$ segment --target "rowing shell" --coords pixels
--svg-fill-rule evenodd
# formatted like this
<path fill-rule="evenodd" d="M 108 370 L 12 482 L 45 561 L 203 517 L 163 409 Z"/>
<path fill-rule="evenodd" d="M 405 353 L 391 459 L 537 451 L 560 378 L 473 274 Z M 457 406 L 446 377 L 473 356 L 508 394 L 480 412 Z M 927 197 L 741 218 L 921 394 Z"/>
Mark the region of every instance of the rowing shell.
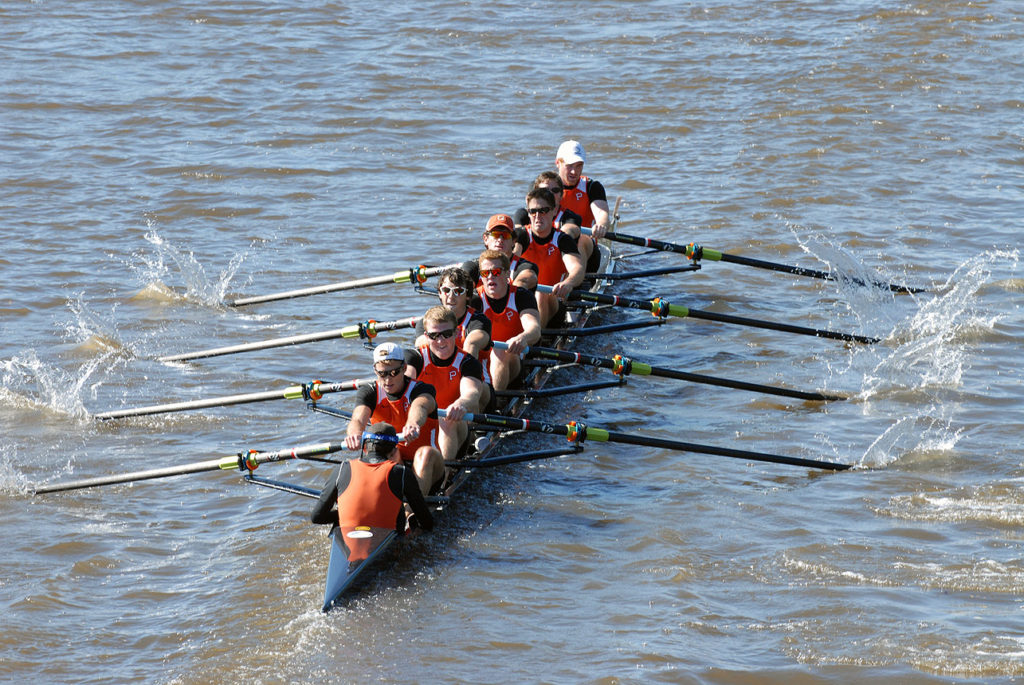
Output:
<path fill-rule="evenodd" d="M 363 580 L 401 537 L 393 529 L 362 526 L 354 528 L 342 528 L 336 525 L 330 531 L 331 549 L 328 565 L 322 611 L 327 612 L 339 604 L 348 591 Z M 437 498 L 428 498 L 428 502 L 434 499 L 438 511 L 443 511 L 451 497 L 474 475 L 474 468 L 462 468 Z M 533 369 L 525 379 L 524 388 L 539 390 L 551 375 L 550 368 L 541 366 Z M 531 402 L 531 398 L 513 397 L 505 405 L 500 413 L 510 416 L 521 416 Z M 569 313 L 571 327 L 583 328 L 596 306 Z M 602 268 L 599 273 L 610 274 L 614 271 L 615 262 L 609 249 L 603 245 L 599 245 L 602 256 Z M 490 441 L 476 457 L 483 461 L 495 455 L 501 442 L 500 435 Z M 564 349 L 574 338 L 563 337 L 556 340 L 555 347 Z M 607 282 L 598 278 L 591 288 L 591 292 L 601 292 Z"/>

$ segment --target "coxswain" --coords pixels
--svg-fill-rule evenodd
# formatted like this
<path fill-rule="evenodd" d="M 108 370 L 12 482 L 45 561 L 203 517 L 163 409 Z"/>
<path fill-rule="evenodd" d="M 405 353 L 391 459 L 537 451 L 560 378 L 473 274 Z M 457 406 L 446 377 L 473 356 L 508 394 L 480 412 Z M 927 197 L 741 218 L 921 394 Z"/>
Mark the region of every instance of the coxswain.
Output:
<path fill-rule="evenodd" d="M 418 480 L 422 494 L 426 495 L 440 486 L 444 477 L 443 461 L 437 446 L 437 407 L 434 387 L 429 384 L 409 379 L 405 374 L 406 362 L 402 348 L 391 342 L 379 344 L 373 351 L 373 368 L 377 377 L 376 384 L 361 386 L 356 393 L 356 404 L 349 422 L 345 442 L 350 450 L 359 449 L 363 433 L 370 422 L 387 422 L 394 426 L 401 426 L 398 449 L 404 463 L 411 466 Z"/>
<path fill-rule="evenodd" d="M 492 349 L 489 367 L 493 386 L 497 390 L 504 390 L 517 378 L 522 368 L 520 355 L 524 348 L 537 343 L 541 335 L 541 328 L 535 295 L 529 290 L 512 286 L 510 280 L 510 260 L 504 253 L 492 250 L 482 252 L 478 260 L 482 285 L 477 289 L 481 299 L 482 312 L 491 322 L 491 335 L 493 340 L 507 343 L 507 350 Z"/>
<path fill-rule="evenodd" d="M 506 214 L 496 214 L 489 218 L 483 236 L 485 249 L 498 251 L 504 253 L 510 260 L 510 267 L 512 275 L 512 283 L 517 287 L 535 290 L 538 282 L 538 267 L 527 259 L 520 258 L 514 254 L 515 244 L 515 228 L 512 217 Z M 477 286 L 481 285 L 479 277 L 479 265 L 477 260 L 471 260 L 461 264 L 462 268 Z"/>
<path fill-rule="evenodd" d="M 548 326 L 558 312 L 560 302 L 564 300 L 572 290 L 584 281 L 585 269 L 575 240 L 566 233 L 554 230 L 552 219 L 555 209 L 555 199 L 550 190 L 539 188 L 530 191 L 527 196 L 527 210 L 530 216 L 530 229 L 519 229 L 516 234 L 516 251 L 521 257 L 535 263 L 538 268 L 538 284 L 552 287 L 551 292 L 545 293 L 538 292 L 536 297 L 542 326 Z"/>
<path fill-rule="evenodd" d="M 310 517 L 313 524 L 335 524 L 341 527 L 346 543 L 350 545 L 348 533 L 359 527 L 393 528 L 400 534 L 415 526 L 429 531 L 433 528 L 433 519 L 429 508 L 424 499 L 415 474 L 402 463 L 398 449 L 399 439 L 393 426 L 384 422 L 376 422 L 361 437 L 361 457 L 347 460 L 338 465 L 326 482 Z M 411 509 L 412 515 L 407 518 L 405 504 Z"/>
<path fill-rule="evenodd" d="M 407 370 L 416 380 L 430 384 L 435 388 L 437 406 L 445 411 L 445 416 L 439 420 L 438 446 L 445 461 L 455 460 L 463 453 L 469 433 L 468 425 L 464 418 L 467 413 L 479 413 L 483 411 L 490 393 L 484 377 L 483 366 L 478 359 L 459 349 L 456 344 L 457 322 L 455 315 L 451 310 L 442 306 L 436 306 L 426 311 L 421 319 L 427 344 L 414 351 L 406 351 Z"/>

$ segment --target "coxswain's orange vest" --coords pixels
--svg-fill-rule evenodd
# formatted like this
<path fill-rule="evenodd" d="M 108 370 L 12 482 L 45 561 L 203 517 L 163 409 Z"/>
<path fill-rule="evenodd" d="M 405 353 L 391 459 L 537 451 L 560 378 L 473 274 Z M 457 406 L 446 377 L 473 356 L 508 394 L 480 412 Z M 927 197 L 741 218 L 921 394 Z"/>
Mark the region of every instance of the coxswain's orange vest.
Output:
<path fill-rule="evenodd" d="M 388 477 L 395 463 L 390 461 L 368 463 L 358 459 L 351 459 L 349 463 L 351 470 L 351 478 L 346 489 L 338 494 L 337 505 L 340 526 L 347 529 L 362 526 L 395 529 L 403 505 L 402 500 L 395 496 L 388 485 Z"/>
<path fill-rule="evenodd" d="M 537 243 L 532 231 L 528 231 L 529 244 L 522 254 L 522 258 L 534 263 L 538 268 L 538 285 L 552 286 L 560 281 L 567 274 L 561 252 L 557 246 L 558 232 L 552 231 L 550 241 L 545 244 Z"/>
<path fill-rule="evenodd" d="M 418 349 L 423 359 L 423 368 L 416 380 L 434 385 L 436 393 L 436 400 L 439 408 L 446 408 L 460 397 L 460 385 L 462 377 L 460 366 L 466 355 L 461 351 L 457 352 L 451 364 L 447 366 L 438 366 L 433 363 L 430 354 L 427 346 Z"/>
<path fill-rule="evenodd" d="M 370 423 L 385 422 L 395 426 L 399 431 L 407 424 L 409 409 L 411 402 L 411 393 L 417 382 L 410 380 L 404 393 L 395 400 L 390 400 L 378 381 L 376 385 L 377 403 L 371 415 Z M 403 442 L 398 444 L 398 450 L 403 460 L 407 462 L 412 461 L 418 448 L 424 446 L 436 447 L 437 418 L 428 418 L 420 429 L 420 433 L 417 439 L 407 443 Z"/>
<path fill-rule="evenodd" d="M 591 203 L 588 192 L 588 185 L 591 179 L 582 175 L 576 187 L 564 189 L 561 201 L 561 208 L 564 210 L 570 210 L 580 215 L 583 227 L 593 227 L 594 217 L 591 208 Z"/>
<path fill-rule="evenodd" d="M 516 308 L 516 302 L 515 293 L 518 288 L 510 285 L 505 306 L 500 312 L 494 310 L 484 291 L 483 286 L 478 289 L 483 306 L 483 313 L 491 322 L 492 326 L 491 337 L 493 341 L 504 342 L 524 331 L 519 312 Z"/>

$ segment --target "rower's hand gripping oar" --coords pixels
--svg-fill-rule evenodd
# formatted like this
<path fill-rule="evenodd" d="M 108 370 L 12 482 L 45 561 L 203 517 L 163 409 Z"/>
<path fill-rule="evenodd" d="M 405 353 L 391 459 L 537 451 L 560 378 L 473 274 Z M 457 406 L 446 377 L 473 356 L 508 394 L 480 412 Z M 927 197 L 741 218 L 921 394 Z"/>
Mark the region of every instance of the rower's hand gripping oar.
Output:
<path fill-rule="evenodd" d="M 93 416 L 99 420 L 107 420 L 183 411 L 198 409 L 285 399 L 302 399 L 308 401 L 317 401 L 325 394 L 357 389 L 361 386 L 375 383 L 375 378 L 365 378 L 333 383 L 316 380 L 306 384 L 290 386 L 282 390 L 232 395 L 199 400 L 148 406 L 144 407 L 104 412 Z"/>
<path fill-rule="evenodd" d="M 335 283 L 259 296 L 236 299 L 229 303 L 232 307 L 238 307 L 253 304 L 301 297 L 332 292 L 396 283 L 411 283 L 422 284 L 428 277 L 440 274 L 446 269 L 459 264 L 453 264 L 439 267 L 427 267 L 422 265 L 388 275 Z"/>
<path fill-rule="evenodd" d="M 647 311 L 658 317 L 672 316 L 677 317 L 687 317 L 792 333 L 832 339 L 870 344 L 880 342 L 880 338 L 779 323 L 688 308 L 684 306 L 671 304 L 661 298 L 650 300 L 632 299 L 618 296 L 575 290 L 569 294 L 569 300 L 580 300 Z M 538 286 L 537 291 L 542 291 L 546 286 Z"/>
<path fill-rule="evenodd" d="M 702 259 L 727 262 L 748 266 L 825 280 L 839 281 L 843 278 L 859 285 L 870 285 L 889 290 L 896 293 L 923 293 L 927 289 L 881 282 L 866 282 L 856 277 L 840 277 L 828 272 L 802 267 L 793 266 L 725 253 L 692 243 L 683 245 L 645 237 L 609 232 L 604 237 L 609 240 L 637 246 L 646 247 L 657 250 L 682 254 L 696 263 Z M 584 227 L 583 232 L 590 234 L 591 230 Z"/>
<path fill-rule="evenodd" d="M 523 355 L 553 359 L 561 361 L 607 369 L 621 378 L 631 374 L 670 378 L 704 384 L 743 390 L 810 401 L 830 401 L 846 399 L 841 396 L 783 388 L 652 366 L 642 362 L 620 355 L 609 358 L 543 347 L 526 347 Z M 494 342 L 495 348 L 505 344 Z"/>
<path fill-rule="evenodd" d="M 416 327 L 418 317 L 412 317 L 388 322 L 368 321 L 338 329 L 241 344 L 160 357 L 157 362 L 185 361 L 274 348 L 333 339 L 346 339 L 357 338 L 371 340 L 380 332 Z"/>
<path fill-rule="evenodd" d="M 515 430 L 521 430 L 565 436 L 571 443 L 582 444 L 584 440 L 621 443 L 699 453 L 749 460 L 837 471 L 850 469 L 853 465 L 840 463 L 791 457 L 773 454 L 713 446 L 611 431 L 587 425 L 574 421 L 567 424 L 556 424 L 519 418 L 488 414 L 467 414 L 465 418 L 469 422 Z"/>
<path fill-rule="evenodd" d="M 346 449 L 345 443 L 320 443 L 269 452 L 261 452 L 250 450 L 216 459 L 176 466 L 54 484 L 34 488 L 34 494 L 52 493 L 92 487 L 125 483 L 197 473 L 224 470 L 254 471 L 260 464 L 276 462 L 292 459 L 312 458 Z"/>

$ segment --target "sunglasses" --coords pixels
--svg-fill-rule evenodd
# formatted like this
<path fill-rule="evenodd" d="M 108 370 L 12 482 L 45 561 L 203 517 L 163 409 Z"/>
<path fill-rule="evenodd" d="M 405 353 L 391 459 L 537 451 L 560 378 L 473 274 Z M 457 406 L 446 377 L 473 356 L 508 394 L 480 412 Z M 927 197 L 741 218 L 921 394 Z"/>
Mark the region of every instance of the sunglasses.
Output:
<path fill-rule="evenodd" d="M 527 210 L 530 215 L 535 215 L 547 213 L 553 211 L 553 207 L 534 207 Z"/>
<path fill-rule="evenodd" d="M 375 367 L 374 371 L 377 376 L 381 378 L 395 377 L 402 373 L 403 371 L 404 364 L 389 370 L 380 370 Z"/>
<path fill-rule="evenodd" d="M 557 196 L 561 194 L 564 190 L 560 187 L 556 187 L 552 186 L 544 187 L 542 185 L 541 189 L 545 189 L 548 190 Z"/>
<path fill-rule="evenodd" d="M 493 277 L 497 277 L 501 276 L 504 272 L 504 268 L 493 268 L 489 269 L 480 269 L 480 276 L 483 277 L 489 276 Z"/>
<path fill-rule="evenodd" d="M 425 335 L 431 340 L 435 341 L 442 338 L 445 339 L 451 339 L 455 333 L 455 329 L 448 329 L 441 331 L 425 332 Z"/>
<path fill-rule="evenodd" d="M 485 232 L 484 236 L 494 239 L 501 238 L 511 238 L 513 234 L 509 231 L 505 230 L 491 230 L 486 232 Z"/>
<path fill-rule="evenodd" d="M 462 287 L 441 286 L 439 289 L 440 292 L 445 295 L 450 295 L 459 296 L 465 293 L 466 289 Z"/>

